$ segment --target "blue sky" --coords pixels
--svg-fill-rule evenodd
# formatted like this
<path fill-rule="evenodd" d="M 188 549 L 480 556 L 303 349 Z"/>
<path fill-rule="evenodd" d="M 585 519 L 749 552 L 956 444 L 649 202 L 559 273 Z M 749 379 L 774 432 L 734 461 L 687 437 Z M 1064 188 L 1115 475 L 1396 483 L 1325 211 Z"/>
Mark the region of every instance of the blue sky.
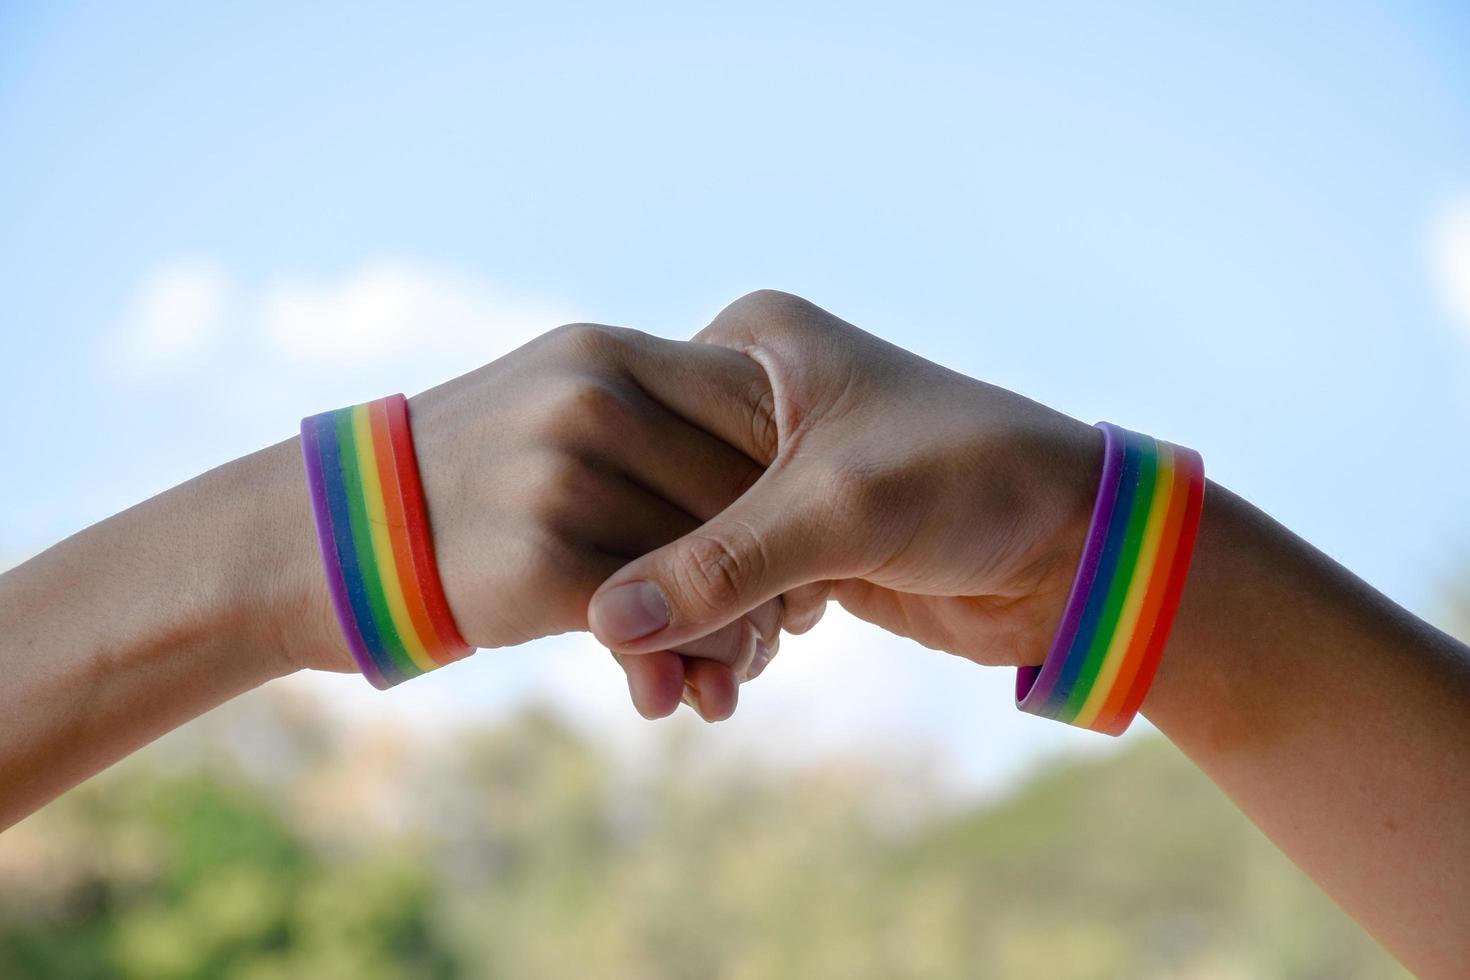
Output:
<path fill-rule="evenodd" d="M 255 5 L 10 3 L 0 9 L 0 377 L 10 467 L 0 492 L 0 558 L 16 558 L 209 466 L 290 434 L 303 413 L 456 375 L 562 319 L 589 318 L 685 337 L 737 294 L 764 285 L 792 290 L 929 357 L 1090 419 L 1107 418 L 1200 447 L 1212 472 L 1414 610 L 1433 615 L 1448 579 L 1470 556 L 1470 9 L 1459 3 L 1224 4 L 1203 12 L 1170 5 L 802 4 Z M 1005 716 L 1007 680 L 840 623 L 787 651 L 734 729 L 757 742 L 775 725 L 800 742 L 826 730 L 835 745 L 878 712 L 886 735 L 933 739 L 977 785 L 1029 753 L 1087 744 Z M 386 699 L 409 719 L 447 702 L 478 710 L 533 696 L 562 702 L 620 732 L 634 725 L 604 692 L 617 678 L 586 643 L 561 639 L 492 658 Z M 802 660 L 854 657 L 852 689 L 810 699 Z"/>

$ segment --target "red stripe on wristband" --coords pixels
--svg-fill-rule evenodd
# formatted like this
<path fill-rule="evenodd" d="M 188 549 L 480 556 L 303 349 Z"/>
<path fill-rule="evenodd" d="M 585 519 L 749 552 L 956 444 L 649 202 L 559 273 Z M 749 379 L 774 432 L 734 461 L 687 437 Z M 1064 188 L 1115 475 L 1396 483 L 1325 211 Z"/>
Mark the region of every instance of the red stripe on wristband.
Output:
<path fill-rule="evenodd" d="M 443 590 L 434 553 L 408 419 L 406 399 L 400 394 L 385 400 L 386 418 L 401 495 L 413 566 L 428 617 L 439 643 L 436 659 L 442 664 L 465 657 L 472 649 L 459 633 Z"/>
<path fill-rule="evenodd" d="M 1135 676 L 1117 713 L 1097 730 L 1116 736 L 1124 731 L 1138 711 L 1150 687 L 1172 628 L 1186 580 L 1202 514 L 1205 480 L 1202 458 L 1192 450 L 1180 448 L 1176 451 L 1188 459 L 1189 480 L 1188 497 L 1178 543 L 1159 615 Z"/>

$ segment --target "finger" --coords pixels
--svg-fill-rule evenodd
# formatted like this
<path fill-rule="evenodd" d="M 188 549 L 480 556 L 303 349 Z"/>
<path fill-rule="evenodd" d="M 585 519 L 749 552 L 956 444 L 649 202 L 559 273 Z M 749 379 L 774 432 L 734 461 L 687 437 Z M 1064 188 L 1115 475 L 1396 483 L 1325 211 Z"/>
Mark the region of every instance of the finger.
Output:
<path fill-rule="evenodd" d="M 1028 662 L 1017 658 L 1006 644 L 996 642 L 997 630 L 984 627 L 988 617 L 985 597 L 967 596 L 928 596 L 905 593 L 885 588 L 860 579 L 849 579 L 838 583 L 834 595 L 846 611 L 889 632 L 909 638 L 924 646 L 956 655 L 983 665 L 991 665 Z"/>
<path fill-rule="evenodd" d="M 739 351 L 717 345 L 667 340 L 633 331 L 620 332 L 623 367 L 648 395 L 694 426 L 722 440 L 764 466 L 775 457 L 779 439 L 769 379 L 758 363 Z"/>
<path fill-rule="evenodd" d="M 824 614 L 833 588 L 832 581 L 821 581 L 798 587 L 787 592 L 782 597 L 785 604 L 785 614 L 784 629 L 795 636 L 809 631 L 818 623 Z"/>
<path fill-rule="evenodd" d="M 566 496 L 577 503 L 565 506 L 546 516 L 548 525 L 568 540 L 585 541 L 623 561 L 632 560 L 695 530 L 699 523 L 678 507 L 619 476 L 587 470 L 586 485 Z M 713 660 L 733 668 L 739 677 L 758 656 L 768 659 L 768 647 L 780 634 L 787 610 L 782 597 L 775 597 L 758 605 L 745 616 L 753 629 L 743 630 L 738 622 L 672 647 L 676 653 Z"/>
<path fill-rule="evenodd" d="M 758 655 L 753 661 L 741 679 L 742 683 L 752 681 L 761 675 L 779 652 L 780 644 L 780 637 L 778 636 L 767 644 L 763 651 L 758 651 Z"/>
<path fill-rule="evenodd" d="M 690 659 L 685 661 L 684 689 L 686 702 L 704 721 L 713 722 L 726 720 L 733 715 L 738 701 L 738 685 L 735 672 L 728 666 L 704 659 Z"/>
<path fill-rule="evenodd" d="M 836 584 L 833 594 L 846 611 L 859 618 L 894 634 L 913 639 L 917 629 L 922 632 L 922 626 L 915 621 L 915 614 L 926 615 L 926 609 L 909 604 L 907 594 L 875 585 L 862 579 L 848 579 Z"/>
<path fill-rule="evenodd" d="M 623 474 L 600 463 L 586 463 L 569 472 L 563 479 L 579 483 L 543 506 L 542 522 L 563 539 L 582 543 L 625 562 L 676 539 L 699 525 L 699 521 L 681 508 L 626 478 Z"/>
<path fill-rule="evenodd" d="M 619 657 L 619 661 L 630 674 L 629 682 L 635 705 L 646 718 L 657 718 L 669 714 L 679 701 L 681 668 L 677 666 L 680 654 L 693 658 L 701 658 L 742 670 L 764 655 L 770 641 L 765 637 L 779 634 L 779 620 L 774 628 L 763 628 L 744 619 L 724 625 L 710 634 L 676 646 L 671 652 L 660 649 L 627 657 Z M 554 578 L 546 580 L 545 595 L 557 597 L 557 605 L 567 607 L 552 630 L 560 632 L 588 629 L 586 618 L 589 598 L 600 583 L 623 566 L 625 560 L 601 554 L 578 556 L 566 555 L 556 562 L 558 569 Z M 663 668 L 656 665 L 642 667 L 642 683 L 631 675 L 630 662 L 668 655 L 675 662 L 674 681 L 671 688 L 661 680 Z M 754 619 L 769 620 L 773 608 L 779 612 L 780 602 L 777 598 L 752 613 Z M 576 578 L 584 584 L 569 584 L 567 578 Z M 639 691 L 647 689 L 648 693 L 640 697 Z M 659 692 L 672 690 L 667 697 Z"/>
<path fill-rule="evenodd" d="M 808 344 L 820 335 L 828 342 L 844 345 L 852 343 L 853 335 L 862 331 L 806 299 L 776 290 L 762 289 L 745 295 L 728 304 L 710 323 L 692 338 L 695 342 L 715 344 L 736 349 L 746 349 L 758 346 L 769 349 L 783 337 L 804 334 Z"/>
<path fill-rule="evenodd" d="M 682 418 L 642 392 L 635 397 L 646 403 L 638 407 L 638 424 L 619 427 L 615 439 L 602 438 L 602 445 L 595 450 L 633 481 L 703 522 L 713 517 L 752 486 L 765 469 L 739 449 Z"/>
<path fill-rule="evenodd" d="M 631 653 L 670 648 L 712 632 L 789 589 L 833 576 L 828 567 L 831 536 L 824 533 L 820 513 L 799 477 L 789 470 L 770 471 L 746 494 L 711 521 L 674 542 L 628 564 L 600 587 L 589 605 L 588 624 L 600 641 L 609 648 Z"/>
<path fill-rule="evenodd" d="M 654 720 L 668 716 L 674 712 L 684 695 L 684 661 L 677 653 L 658 651 L 653 653 L 637 655 L 621 655 L 613 652 L 613 656 L 626 675 L 630 697 L 635 708 L 644 719 Z"/>
<path fill-rule="evenodd" d="M 782 605 L 780 598 L 768 601 L 746 615 L 708 635 L 678 645 L 674 650 L 687 658 L 705 659 L 728 666 L 739 676 L 743 676 L 755 660 L 768 657 L 769 645 L 779 636 Z"/>
<path fill-rule="evenodd" d="M 598 586 L 628 562 L 697 528 L 699 522 L 680 509 L 617 475 L 585 467 L 571 468 L 563 478 L 579 483 L 553 501 L 541 520 L 550 533 L 537 549 L 539 561 L 527 567 L 544 582 L 546 596 L 567 596 L 561 630 L 586 629 L 588 602 Z M 763 643 L 780 632 L 783 610 L 780 599 L 774 599 L 751 611 L 749 623 L 738 621 L 673 648 L 675 653 L 711 659 L 742 670 L 757 656 Z M 553 549 L 550 542 L 574 542 Z"/>
<path fill-rule="evenodd" d="M 785 606 L 779 597 L 758 606 L 747 616 L 669 651 L 659 650 L 645 655 L 616 658 L 627 675 L 630 695 L 638 712 L 648 719 L 664 717 L 678 705 L 683 687 L 684 663 L 700 658 L 725 666 L 736 679 L 745 678 L 755 661 L 768 662 L 770 645 L 780 634 Z M 587 483 L 571 496 L 578 504 L 546 517 L 560 536 L 590 542 L 620 558 L 603 558 L 612 563 L 609 574 L 628 559 L 675 538 L 698 525 L 696 521 L 680 509 L 626 480 L 593 472 Z M 715 686 L 714 716 L 722 716 L 722 687 Z"/>
<path fill-rule="evenodd" d="M 738 699 L 738 674 L 728 666 L 700 658 L 683 658 L 670 652 L 661 651 L 651 654 L 613 656 L 626 673 L 630 696 L 635 707 L 645 719 L 654 720 L 671 715 L 681 702 L 687 704 L 702 718 L 708 721 L 724 720 L 732 715 Z"/>
<path fill-rule="evenodd" d="M 788 615 L 784 597 L 778 596 L 747 612 L 743 618 L 753 625 L 757 634 L 757 643 L 767 645 L 778 640 Z"/>
<path fill-rule="evenodd" d="M 627 675 L 630 694 L 636 709 L 647 719 L 663 718 L 673 711 L 680 699 L 685 664 L 700 659 L 728 666 L 736 680 L 742 682 L 758 675 L 770 661 L 779 647 L 781 604 L 779 600 L 774 600 L 710 635 L 683 645 L 674 651 L 656 651 L 645 654 L 612 654 Z"/>
<path fill-rule="evenodd" d="M 698 527 L 698 522 L 677 507 L 620 477 L 590 480 L 588 487 L 575 496 L 579 504 L 548 516 L 548 521 L 562 536 L 591 543 L 618 560 L 609 573 L 622 564 L 667 543 Z M 744 672 L 781 630 L 785 613 L 784 602 L 778 597 L 762 603 L 741 620 L 672 648 L 679 654 L 713 660 L 733 668 L 738 674 Z"/>
<path fill-rule="evenodd" d="M 705 521 L 749 488 L 764 469 L 739 449 L 692 424 L 647 394 L 632 378 L 623 378 L 621 384 L 610 384 L 596 377 L 580 378 L 574 394 L 561 400 L 572 407 L 549 412 L 546 419 L 558 450 L 595 467 L 616 472 L 699 519 Z"/>

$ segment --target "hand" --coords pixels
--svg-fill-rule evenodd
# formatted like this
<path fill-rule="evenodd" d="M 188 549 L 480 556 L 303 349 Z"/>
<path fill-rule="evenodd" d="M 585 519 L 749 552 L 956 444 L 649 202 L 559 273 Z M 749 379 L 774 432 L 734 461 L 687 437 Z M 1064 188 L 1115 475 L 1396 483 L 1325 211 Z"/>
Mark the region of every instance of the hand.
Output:
<path fill-rule="evenodd" d="M 720 511 L 758 478 L 763 469 L 744 452 L 753 446 L 749 415 L 730 411 L 767 391 L 766 378 L 755 363 L 733 351 L 697 344 L 667 341 L 619 328 L 581 324 L 559 328 L 491 364 L 412 398 L 408 409 L 445 592 L 465 640 L 478 647 L 504 646 L 586 627 L 588 599 L 599 584 L 629 560 L 686 534 Z M 635 704 L 676 707 L 686 678 L 699 693 L 699 711 L 710 719 L 725 717 L 734 709 L 736 678 L 767 643 L 774 643 L 783 619 L 783 602 L 771 596 L 705 634 L 663 649 L 663 673 L 629 673 Z M 317 618 L 331 639 L 297 652 L 298 665 L 353 670 L 326 603 L 325 590 L 313 581 Z"/>
<path fill-rule="evenodd" d="M 593 598 L 588 618 L 596 637 L 633 664 L 635 655 L 686 643 L 717 630 L 782 592 L 805 605 L 802 614 L 788 617 L 790 630 L 809 628 L 828 592 L 853 614 L 920 643 L 986 664 L 1036 664 L 1042 660 L 1075 573 L 1101 468 L 1101 435 L 1093 428 L 1013 393 L 957 374 L 870 335 L 795 296 L 763 290 L 727 307 L 695 340 L 736 350 L 761 367 L 769 380 L 769 396 L 753 383 L 738 387 L 758 437 L 752 452 L 770 467 L 742 496 L 701 527 L 629 564 L 603 583 Z M 665 610 L 666 618 L 630 615 L 629 610 Z"/>

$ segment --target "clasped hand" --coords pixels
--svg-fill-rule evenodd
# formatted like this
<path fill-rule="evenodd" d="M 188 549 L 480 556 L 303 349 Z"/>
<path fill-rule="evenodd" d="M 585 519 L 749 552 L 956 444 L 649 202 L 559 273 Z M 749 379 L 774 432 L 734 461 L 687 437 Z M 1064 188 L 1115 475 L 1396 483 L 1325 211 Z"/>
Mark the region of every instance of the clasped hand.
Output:
<path fill-rule="evenodd" d="M 633 703 L 646 718 L 666 716 L 684 699 L 709 721 L 734 712 L 739 685 L 760 675 L 777 653 L 781 633 L 811 630 L 832 598 L 860 618 L 923 644 L 986 664 L 1039 664 L 1076 567 L 1100 467 L 1101 440 L 1094 428 L 1009 391 L 960 375 L 877 338 L 792 295 L 762 290 L 735 301 L 689 342 L 668 341 L 625 328 L 586 324 L 561 326 L 489 365 L 416 396 L 409 408 L 445 591 L 466 640 L 481 648 L 589 628 L 626 670 Z M 323 600 L 291 656 L 300 666 L 353 669 Z"/>

